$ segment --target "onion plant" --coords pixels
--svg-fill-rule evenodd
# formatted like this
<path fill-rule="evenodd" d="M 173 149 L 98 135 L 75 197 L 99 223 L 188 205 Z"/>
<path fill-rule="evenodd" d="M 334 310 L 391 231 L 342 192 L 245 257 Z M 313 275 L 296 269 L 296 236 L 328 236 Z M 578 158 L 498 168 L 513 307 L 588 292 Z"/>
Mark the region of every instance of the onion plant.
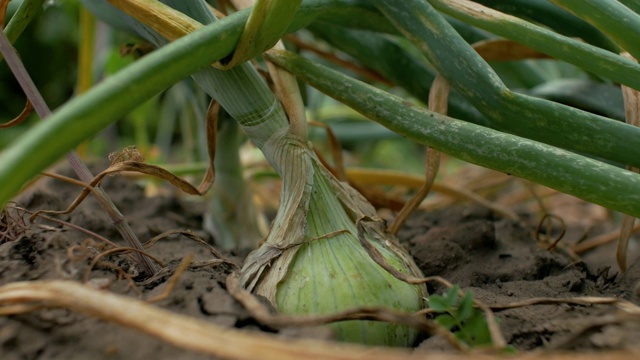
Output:
<path fill-rule="evenodd" d="M 240 276 L 244 286 L 269 300 L 280 312 L 292 314 L 322 314 L 357 306 L 383 306 L 409 312 L 421 309 L 426 288 L 404 283 L 376 264 L 360 243 L 365 241 L 378 251 L 393 268 L 413 276 L 421 276 L 414 263 L 377 217 L 374 208 L 348 185 L 337 180 L 318 160 L 288 106 L 286 97 L 278 99 L 248 60 L 261 55 L 286 32 L 294 32 L 304 27 L 350 54 L 420 99 L 426 99 L 427 84 L 437 72 L 445 77 L 457 93 L 450 98 L 451 116 L 442 115 L 281 48 L 267 52 L 264 58 L 398 134 L 460 159 L 539 183 L 633 216 L 640 216 L 640 175 L 626 170 L 624 166 L 640 167 L 640 129 L 581 109 L 524 94 L 508 87 L 501 77 L 467 41 L 482 32 L 462 33 L 472 25 L 510 39 L 581 68 L 599 78 L 640 90 L 640 65 L 616 53 L 619 49 L 635 54 L 635 45 L 624 36 L 638 28 L 637 14 L 620 3 L 609 9 L 607 0 L 553 1 L 570 10 L 572 23 L 589 30 L 587 43 L 568 37 L 577 33 L 556 21 L 547 28 L 471 1 L 409 0 L 342 0 L 262 1 L 252 10 L 242 10 L 218 20 L 203 0 L 85 0 L 85 6 L 106 21 L 135 32 L 160 48 L 58 109 L 49 120 L 29 130 L 0 154 L 0 202 L 6 202 L 30 179 L 65 153 L 144 101 L 189 75 L 236 121 L 251 141 L 260 149 L 284 181 L 280 209 L 263 244 L 250 254 Z M 388 324 L 353 321 L 331 325 L 342 340 L 391 345 L 410 345 L 417 334 L 406 327 Z M 568 18 L 566 12 L 532 3 L 531 12 L 544 11 L 559 20 Z M 522 76 L 528 64 L 509 68 Z M 612 22 L 622 14 L 628 14 L 629 22 Z M 602 10 L 602 16 L 590 16 L 592 8 Z M 341 38 L 337 26 L 349 28 Z M 537 84 L 545 78 L 541 76 L 527 83 Z M 37 151 L 42 144 L 48 144 L 46 151 Z M 458 19 L 444 18 L 443 13 Z"/>

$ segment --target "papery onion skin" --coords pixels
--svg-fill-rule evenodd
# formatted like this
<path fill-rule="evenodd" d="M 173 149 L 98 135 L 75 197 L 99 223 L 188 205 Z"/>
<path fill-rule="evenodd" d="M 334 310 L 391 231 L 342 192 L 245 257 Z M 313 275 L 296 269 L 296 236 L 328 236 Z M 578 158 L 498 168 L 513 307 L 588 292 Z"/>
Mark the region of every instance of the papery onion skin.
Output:
<path fill-rule="evenodd" d="M 276 300 L 279 311 L 286 314 L 328 314 L 364 306 L 378 306 L 411 313 L 422 309 L 425 291 L 423 287 L 409 284 L 397 279 L 373 261 L 359 242 L 355 224 L 327 182 L 336 181 L 319 171 L 316 174 L 307 217 L 307 242 L 296 249 L 289 250 L 297 252 L 289 267 L 287 274 L 278 285 Z M 331 324 L 337 340 L 382 346 L 411 346 L 417 337 L 417 331 L 405 326 L 376 321 L 356 320 Z M 401 256 L 396 252 L 405 250 L 398 247 L 390 247 L 387 241 L 381 241 L 367 234 L 366 237 L 377 249 L 391 266 L 403 272 L 419 277 L 406 262 L 409 255 Z"/>

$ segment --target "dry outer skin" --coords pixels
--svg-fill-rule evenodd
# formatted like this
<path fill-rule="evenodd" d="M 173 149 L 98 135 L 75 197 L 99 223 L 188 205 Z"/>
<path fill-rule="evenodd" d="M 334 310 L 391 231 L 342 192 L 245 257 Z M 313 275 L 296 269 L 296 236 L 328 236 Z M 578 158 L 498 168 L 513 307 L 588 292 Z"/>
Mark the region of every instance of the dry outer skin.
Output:
<path fill-rule="evenodd" d="M 399 234 L 426 276 L 439 275 L 475 293 L 477 298 L 488 304 L 504 303 L 544 296 L 561 298 L 577 296 L 622 296 L 638 303 L 638 281 L 640 277 L 640 261 L 632 259 L 630 269 L 621 280 L 613 280 L 587 264 L 573 261 L 560 252 L 550 252 L 537 246 L 530 230 L 512 221 L 498 218 L 487 210 L 476 207 L 460 207 L 434 213 L 413 215 Z M 63 309 L 47 309 L 18 315 L 0 317 L 0 358 L 4 359 L 208 359 L 212 357 L 180 349 L 144 334 Z M 616 312 L 614 306 L 539 305 L 497 312 L 503 333 L 510 343 L 520 350 L 537 348 L 577 350 L 638 348 L 639 325 L 632 322 L 594 326 L 595 321 Z M 37 224 L 47 224 L 47 228 L 32 227 L 21 239 L 0 244 L 0 285 L 22 280 L 71 279 L 81 281 L 93 256 L 102 249 L 100 242 L 83 233 L 40 220 Z M 185 271 L 169 297 L 157 303 L 160 307 L 222 325 L 241 328 L 247 331 L 265 331 L 226 291 L 225 278 L 234 267 L 227 265 L 205 265 Z M 191 229 L 206 240 L 213 241 L 204 233 L 199 231 L 204 206 L 174 196 L 149 198 L 129 180 L 116 177 L 106 180 L 105 187 L 143 241 L 166 230 Z M 165 288 L 168 275 L 141 283 L 118 279 L 117 268 L 137 279 L 129 258 L 123 255 L 110 255 L 91 269 L 89 278 L 92 283 L 106 285 L 114 292 L 144 299 L 159 295 Z M 148 251 L 170 268 L 175 268 L 187 254 L 193 254 L 193 261 L 200 264 L 213 258 L 207 249 L 184 237 L 173 236 L 157 243 Z M 48 182 L 47 186 L 40 185 L 20 198 L 21 203 L 30 210 L 45 209 L 62 210 L 79 190 L 71 185 Z M 93 200 L 89 200 L 71 215 L 63 215 L 58 218 L 84 227 L 115 241 L 119 238 Z M 326 332 L 287 329 L 281 336 L 326 338 Z M 435 337 L 417 344 L 417 352 L 449 348 Z M 242 255 L 225 254 L 229 260 L 241 264 Z M 430 286 L 431 293 L 438 293 L 442 288 Z"/>

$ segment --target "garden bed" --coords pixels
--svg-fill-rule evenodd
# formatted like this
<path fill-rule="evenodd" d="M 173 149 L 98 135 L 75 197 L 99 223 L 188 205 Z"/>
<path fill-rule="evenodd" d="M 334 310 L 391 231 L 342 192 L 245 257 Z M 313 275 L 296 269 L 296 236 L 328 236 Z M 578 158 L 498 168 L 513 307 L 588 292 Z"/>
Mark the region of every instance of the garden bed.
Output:
<path fill-rule="evenodd" d="M 617 297 L 639 302 L 640 263 L 636 260 L 623 276 L 604 266 L 612 261 L 612 249 L 605 246 L 592 251 L 584 262 L 573 258 L 560 246 L 549 251 L 534 238 L 534 230 L 520 222 L 502 218 L 484 207 L 468 205 L 414 214 L 399 233 L 399 238 L 409 249 L 425 276 L 440 276 L 474 293 L 476 299 L 488 305 L 505 305 L 547 297 L 546 303 L 506 309 L 494 309 L 505 339 L 520 353 L 533 350 L 572 351 L 639 351 L 640 323 L 631 316 L 624 316 L 619 304 L 583 305 L 552 300 L 582 297 Z M 96 259 L 108 247 L 97 238 L 69 226 L 39 219 L 21 235 L 0 245 L 0 285 L 23 281 L 50 280 L 71 280 L 137 299 L 157 299 L 169 286 L 171 276 L 189 253 L 193 256 L 188 269 L 180 274 L 173 289 L 153 305 L 180 314 L 222 326 L 238 328 L 245 332 L 267 332 L 279 338 L 305 338 L 331 340 L 330 330 L 320 327 L 275 329 L 260 322 L 227 292 L 226 277 L 241 265 L 245 254 L 213 251 L 184 235 L 176 234 L 160 240 L 147 250 L 165 266 L 165 270 L 153 278 L 144 278 L 138 274 L 129 256 L 117 253 Z M 0 318 L 0 350 L 3 359 L 139 359 L 210 358 L 210 356 L 175 346 L 162 339 L 131 328 L 65 308 L 46 308 Z M 116 177 L 105 180 L 105 188 L 142 240 L 173 230 L 189 231 L 215 246 L 215 240 L 201 229 L 204 203 L 172 195 L 149 197 L 129 179 Z M 36 183 L 19 198 L 18 203 L 31 211 L 43 209 L 62 210 L 78 191 L 74 186 L 48 180 Z M 62 215 L 57 218 L 114 240 L 119 236 L 93 199 L 88 199 L 70 215 Z M 424 335 L 415 345 L 414 354 L 457 353 L 442 337 Z M 446 289 L 429 283 L 429 293 L 439 293 Z M 585 230 L 568 226 L 568 238 Z M 18 211 L 9 209 L 7 213 L 18 219 Z M 595 231 L 608 230 L 602 226 Z"/>

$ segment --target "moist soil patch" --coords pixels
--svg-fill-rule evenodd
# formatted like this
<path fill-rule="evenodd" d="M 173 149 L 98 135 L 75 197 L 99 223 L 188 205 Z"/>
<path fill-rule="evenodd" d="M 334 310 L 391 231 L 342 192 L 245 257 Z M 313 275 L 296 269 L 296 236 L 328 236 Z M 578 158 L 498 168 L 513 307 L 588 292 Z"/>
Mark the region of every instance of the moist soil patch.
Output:
<path fill-rule="evenodd" d="M 630 269 L 622 276 L 606 265 L 612 253 L 611 248 L 603 247 L 588 256 L 593 261 L 583 261 L 570 256 L 561 246 L 551 251 L 534 239 L 534 231 L 520 222 L 501 218 L 489 210 L 478 206 L 458 206 L 441 211 L 416 213 L 407 222 L 398 235 L 426 276 L 440 276 L 468 291 L 472 291 L 477 299 L 489 305 L 506 304 L 542 297 L 560 299 L 585 296 L 624 298 L 637 304 L 640 297 L 640 261 L 632 259 Z M 93 286 L 140 299 L 152 299 L 167 290 L 169 277 L 187 255 L 193 256 L 190 267 L 180 275 L 177 285 L 155 305 L 168 310 L 245 331 L 267 331 L 290 337 L 330 338 L 330 333 L 324 328 L 273 330 L 260 324 L 226 291 L 226 277 L 241 265 L 246 253 L 214 251 L 180 234 L 172 235 L 157 242 L 147 250 L 163 264 L 164 270 L 152 278 L 142 278 L 129 255 L 116 253 L 98 257 L 108 247 L 96 237 L 72 227 L 40 218 L 32 224 L 26 221 L 24 232 L 13 238 L 4 238 L 0 244 L 0 285 L 18 281 L 65 279 L 88 282 Z M 212 357 L 175 347 L 149 335 L 65 309 L 41 309 L 20 314 L 0 317 L 0 358 L 4 360 L 24 359 L 208 359 Z M 640 349 L 640 326 L 638 321 L 622 321 L 615 305 L 545 304 L 494 311 L 506 340 L 519 351 L 538 349 L 576 350 Z M 105 180 L 103 186 L 130 223 L 135 233 L 144 241 L 169 230 L 189 230 L 215 247 L 215 240 L 201 229 L 205 204 L 177 196 L 146 197 L 142 189 L 128 179 L 114 177 Z M 79 191 L 75 186 L 53 181 L 40 181 L 16 200 L 27 210 L 63 210 Z M 94 199 L 89 197 L 71 214 L 54 217 L 112 240 L 119 239 L 119 235 Z M 416 345 L 415 352 L 454 351 L 442 338 L 425 336 Z M 10 208 L 7 213 L 16 221 L 30 217 Z M 445 287 L 429 284 L 430 294 L 443 292 Z"/>

